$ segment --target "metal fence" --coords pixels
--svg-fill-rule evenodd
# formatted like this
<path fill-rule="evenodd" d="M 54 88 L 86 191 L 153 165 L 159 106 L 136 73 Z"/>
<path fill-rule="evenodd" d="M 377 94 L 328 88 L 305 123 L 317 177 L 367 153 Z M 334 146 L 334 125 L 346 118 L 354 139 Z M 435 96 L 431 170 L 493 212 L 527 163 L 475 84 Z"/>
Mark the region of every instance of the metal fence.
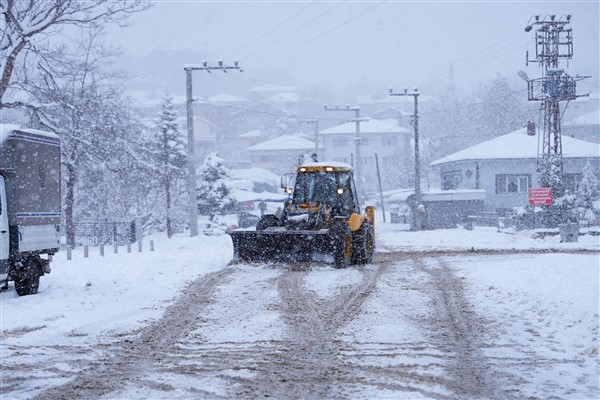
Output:
<path fill-rule="evenodd" d="M 80 223 L 74 224 L 75 232 L 75 246 L 85 246 L 114 245 L 123 246 L 129 243 L 135 242 L 135 231 L 133 222 L 109 222 L 105 223 Z"/>

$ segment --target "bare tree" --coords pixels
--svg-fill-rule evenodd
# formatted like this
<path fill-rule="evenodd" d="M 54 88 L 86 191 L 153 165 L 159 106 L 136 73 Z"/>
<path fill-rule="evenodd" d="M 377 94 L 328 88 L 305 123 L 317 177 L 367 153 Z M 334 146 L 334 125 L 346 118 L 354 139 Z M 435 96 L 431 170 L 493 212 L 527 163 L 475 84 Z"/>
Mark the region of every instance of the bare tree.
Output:
<path fill-rule="evenodd" d="M 97 43 L 100 31 L 89 29 L 80 46 L 70 50 L 78 56 L 69 61 L 55 60 L 43 67 L 46 71 L 41 82 L 34 84 L 27 83 L 27 89 L 34 96 L 36 121 L 45 129 L 57 133 L 61 138 L 61 161 L 65 172 L 65 219 L 67 244 L 73 246 L 75 241 L 74 226 L 78 189 L 82 189 L 80 182 L 83 178 L 93 179 L 94 185 L 84 196 L 80 196 L 79 204 L 95 204 L 95 208 L 102 210 L 107 217 L 125 213 L 119 210 L 130 209 L 136 197 L 132 190 L 135 186 L 124 178 L 144 168 L 150 171 L 154 166 L 144 156 L 144 149 L 142 129 L 130 106 L 130 102 L 123 96 L 123 86 L 116 75 L 104 72 L 103 67 L 110 59 L 110 53 Z M 95 192 L 93 188 L 102 188 L 101 192 Z M 93 210 L 86 210 L 88 216 Z"/>
<path fill-rule="evenodd" d="M 25 89 L 23 84 L 29 84 L 31 80 L 47 73 L 47 68 L 43 68 L 50 58 L 60 58 L 65 56 L 65 48 L 60 45 L 50 45 L 48 39 L 59 32 L 63 27 L 72 26 L 87 28 L 113 23 L 124 26 L 129 15 L 147 9 L 152 5 L 146 0 L 45 0 L 41 1 L 27 0 L 0 0 L 0 66 L 1 70 L 0 85 L 0 109 L 31 106 L 14 95 Z"/>

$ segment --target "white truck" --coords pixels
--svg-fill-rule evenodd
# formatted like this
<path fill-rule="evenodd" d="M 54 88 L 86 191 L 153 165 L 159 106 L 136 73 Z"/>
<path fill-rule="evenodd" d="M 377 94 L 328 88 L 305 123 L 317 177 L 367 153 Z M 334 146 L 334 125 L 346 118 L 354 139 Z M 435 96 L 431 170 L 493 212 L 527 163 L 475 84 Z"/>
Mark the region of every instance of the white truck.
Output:
<path fill-rule="evenodd" d="M 55 134 L 33 129 L 22 129 L 14 125 L 0 124 L 0 286 L 6 290 L 9 280 L 14 281 L 16 291 L 20 296 L 38 293 L 40 276 L 50 272 L 50 258 L 59 250 L 60 240 L 61 197 L 60 158 L 60 140 Z"/>

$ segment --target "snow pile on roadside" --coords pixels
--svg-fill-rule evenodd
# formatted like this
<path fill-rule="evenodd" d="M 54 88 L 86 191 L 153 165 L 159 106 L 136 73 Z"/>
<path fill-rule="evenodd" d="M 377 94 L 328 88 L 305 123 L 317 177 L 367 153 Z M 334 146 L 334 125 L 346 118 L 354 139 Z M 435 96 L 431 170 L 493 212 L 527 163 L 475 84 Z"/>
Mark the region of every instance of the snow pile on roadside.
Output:
<path fill-rule="evenodd" d="M 31 296 L 18 297 L 11 282 L 10 290 L 0 294 L 1 307 L 0 326 L 1 331 L 36 326 L 45 326 L 44 335 L 51 331 L 53 335 L 99 334 L 114 331 L 125 331 L 137 328 L 149 319 L 159 317 L 172 299 L 191 281 L 201 275 L 224 268 L 231 259 L 231 248 L 230 239 L 227 235 L 207 237 L 203 235 L 194 238 L 176 237 L 170 240 L 161 237 L 147 238 L 143 244 L 143 252 L 138 252 L 136 245 L 132 246 L 132 253 L 127 253 L 125 247 L 120 247 L 116 255 L 110 247 L 105 248 L 105 257 L 100 256 L 98 248 L 90 248 L 89 258 L 84 258 L 82 248 L 77 248 L 73 251 L 72 260 L 67 260 L 66 251 L 61 251 L 55 255 L 51 264 L 52 272 L 40 279 L 39 293 Z M 149 239 L 154 239 L 155 252 L 149 251 Z"/>
<path fill-rule="evenodd" d="M 377 251 L 439 251 L 462 250 L 536 250 L 545 251 L 558 250 L 562 251 L 575 250 L 600 250 L 600 236 L 580 235 L 577 242 L 565 243 L 560 243 L 560 235 L 538 238 L 534 231 L 523 231 L 512 234 L 499 232 L 497 228 L 489 227 L 476 227 L 472 230 L 460 229 L 446 229 L 411 232 L 406 230 L 406 226 L 389 224 L 376 224 L 377 234 Z"/>

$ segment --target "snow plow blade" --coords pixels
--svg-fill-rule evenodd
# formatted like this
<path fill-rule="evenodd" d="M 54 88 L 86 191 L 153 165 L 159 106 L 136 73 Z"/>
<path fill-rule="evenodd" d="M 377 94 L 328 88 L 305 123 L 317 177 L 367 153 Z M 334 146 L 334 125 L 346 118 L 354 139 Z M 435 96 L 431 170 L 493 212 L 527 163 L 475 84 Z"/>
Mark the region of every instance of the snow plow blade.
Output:
<path fill-rule="evenodd" d="M 306 261 L 317 260 L 327 262 L 334 262 L 330 255 L 334 252 L 329 234 L 330 229 L 323 229 L 315 231 L 301 230 L 288 230 L 284 228 L 278 227 L 259 231 L 253 230 L 235 230 L 229 233 L 233 241 L 234 260 L 240 261 L 253 262 L 296 261 Z"/>

